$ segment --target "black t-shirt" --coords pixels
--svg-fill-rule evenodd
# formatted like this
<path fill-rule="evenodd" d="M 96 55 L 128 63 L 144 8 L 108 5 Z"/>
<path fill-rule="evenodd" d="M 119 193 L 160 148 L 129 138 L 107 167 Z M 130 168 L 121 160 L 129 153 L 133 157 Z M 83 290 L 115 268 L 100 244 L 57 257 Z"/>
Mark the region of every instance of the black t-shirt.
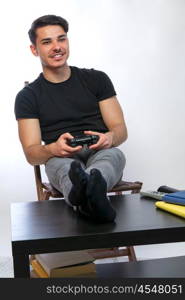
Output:
<path fill-rule="evenodd" d="M 26 86 L 17 94 L 15 102 L 15 111 L 16 119 L 30 118 L 39 119 L 41 131 L 42 139 L 46 144 L 56 141 L 60 135 L 66 132 L 70 132 L 73 136 L 77 135 L 85 130 L 91 130 L 101 132 L 105 132 L 108 130 L 102 118 L 98 102 L 113 96 L 116 95 L 112 82 L 104 72 L 91 69 L 82 69 L 75 67 L 71 67 L 71 75 L 69 79 L 60 83 L 53 83 L 46 80 L 41 72 L 40 76 L 35 81 Z"/>

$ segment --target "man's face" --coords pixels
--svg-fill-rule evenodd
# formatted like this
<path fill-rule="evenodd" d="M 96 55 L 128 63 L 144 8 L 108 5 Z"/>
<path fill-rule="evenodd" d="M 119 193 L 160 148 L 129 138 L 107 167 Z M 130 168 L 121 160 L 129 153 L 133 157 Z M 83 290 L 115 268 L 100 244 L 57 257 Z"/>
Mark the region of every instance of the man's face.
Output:
<path fill-rule="evenodd" d="M 31 50 L 32 52 L 35 56 L 39 56 L 42 64 L 43 68 L 58 68 L 62 67 L 66 65 L 69 54 L 69 44 L 68 40 L 67 35 L 62 27 L 58 25 L 49 25 L 37 29 L 36 32 L 37 37 L 36 38 L 36 45 L 31 45 Z"/>

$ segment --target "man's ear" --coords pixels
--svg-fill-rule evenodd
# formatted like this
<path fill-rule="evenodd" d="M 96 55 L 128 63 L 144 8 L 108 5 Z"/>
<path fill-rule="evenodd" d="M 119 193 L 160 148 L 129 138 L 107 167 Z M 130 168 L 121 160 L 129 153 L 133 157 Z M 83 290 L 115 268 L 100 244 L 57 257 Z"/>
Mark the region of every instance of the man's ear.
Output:
<path fill-rule="evenodd" d="M 34 56 L 38 56 L 38 53 L 35 45 L 31 44 L 30 47 L 31 51 Z"/>

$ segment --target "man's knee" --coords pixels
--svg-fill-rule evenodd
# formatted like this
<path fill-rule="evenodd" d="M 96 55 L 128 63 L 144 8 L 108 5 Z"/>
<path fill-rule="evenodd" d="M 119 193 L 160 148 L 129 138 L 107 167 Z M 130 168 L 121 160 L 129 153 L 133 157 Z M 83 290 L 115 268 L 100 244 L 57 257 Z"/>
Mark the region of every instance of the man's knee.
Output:
<path fill-rule="evenodd" d="M 110 161 L 108 162 L 113 162 L 111 163 L 118 165 L 123 168 L 125 167 L 126 160 L 125 156 L 121 150 L 117 148 L 112 148 L 108 149 L 102 150 L 102 159 L 104 155 L 104 159 L 106 159 Z"/>
<path fill-rule="evenodd" d="M 60 177 L 62 177 L 64 176 L 68 173 L 72 160 L 68 158 L 61 158 L 56 157 L 49 159 L 45 166 L 45 170 L 48 177 L 51 183 L 54 181 L 58 183 L 60 179 Z"/>
<path fill-rule="evenodd" d="M 123 169 L 125 166 L 126 162 L 126 158 L 124 154 L 120 149 L 116 148 L 111 148 L 114 149 L 115 157 L 115 158 L 117 161 L 122 167 Z"/>

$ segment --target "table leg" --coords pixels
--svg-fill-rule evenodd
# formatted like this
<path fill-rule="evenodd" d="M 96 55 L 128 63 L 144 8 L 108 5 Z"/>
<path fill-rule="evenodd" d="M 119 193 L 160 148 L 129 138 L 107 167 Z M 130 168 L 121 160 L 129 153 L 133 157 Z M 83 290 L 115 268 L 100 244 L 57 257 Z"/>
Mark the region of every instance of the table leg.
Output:
<path fill-rule="evenodd" d="M 17 255 L 13 255 L 13 259 L 14 275 L 15 278 L 30 278 L 30 274 L 29 259 L 29 255 L 19 254 L 15 254 Z"/>

